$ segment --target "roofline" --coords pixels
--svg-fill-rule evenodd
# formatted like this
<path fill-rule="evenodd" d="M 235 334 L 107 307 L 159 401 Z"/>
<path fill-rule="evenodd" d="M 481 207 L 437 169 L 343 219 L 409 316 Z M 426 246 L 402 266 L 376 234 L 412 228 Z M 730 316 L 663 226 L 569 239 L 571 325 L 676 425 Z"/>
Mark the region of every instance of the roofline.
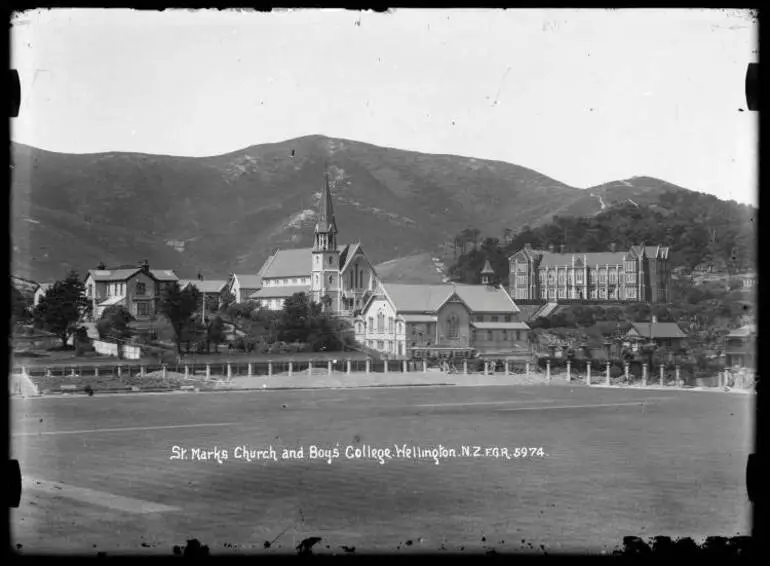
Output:
<path fill-rule="evenodd" d="M 457 294 L 455 285 L 453 285 L 451 290 L 448 296 L 436 307 L 435 312 L 438 313 L 447 303 L 452 297 L 456 295 L 460 300 L 465 308 L 470 312 L 474 312 L 466 302 Z"/>
<path fill-rule="evenodd" d="M 506 289 L 500 284 L 498 288 L 503 291 L 506 297 L 510 301 L 514 308 L 517 314 L 521 312 L 520 309 L 510 295 Z M 483 311 L 478 311 L 481 312 Z"/>

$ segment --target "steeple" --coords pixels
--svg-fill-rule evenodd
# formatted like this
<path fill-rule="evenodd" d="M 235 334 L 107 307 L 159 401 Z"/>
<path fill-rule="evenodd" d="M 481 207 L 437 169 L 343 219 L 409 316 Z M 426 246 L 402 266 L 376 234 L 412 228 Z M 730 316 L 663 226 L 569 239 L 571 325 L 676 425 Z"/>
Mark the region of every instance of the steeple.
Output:
<path fill-rule="evenodd" d="M 487 259 L 481 272 L 481 277 L 482 285 L 491 285 L 491 278 L 495 273 L 490 264 L 489 260 Z"/>
<path fill-rule="evenodd" d="M 316 233 L 322 233 L 337 234 L 337 229 L 334 214 L 329 183 L 328 166 L 327 164 L 325 174 L 325 181 L 322 190 L 320 204 L 319 219 L 315 229 Z"/>

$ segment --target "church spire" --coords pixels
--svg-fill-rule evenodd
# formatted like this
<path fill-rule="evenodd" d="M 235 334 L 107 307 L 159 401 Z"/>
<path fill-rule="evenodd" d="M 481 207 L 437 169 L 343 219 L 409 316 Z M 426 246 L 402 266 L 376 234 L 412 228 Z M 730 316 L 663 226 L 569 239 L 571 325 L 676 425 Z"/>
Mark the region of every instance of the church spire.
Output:
<path fill-rule="evenodd" d="M 316 226 L 316 232 L 333 234 L 337 234 L 337 229 L 333 209 L 328 171 L 328 162 L 325 166 L 325 181 L 323 186 L 321 195 L 319 220 Z"/>

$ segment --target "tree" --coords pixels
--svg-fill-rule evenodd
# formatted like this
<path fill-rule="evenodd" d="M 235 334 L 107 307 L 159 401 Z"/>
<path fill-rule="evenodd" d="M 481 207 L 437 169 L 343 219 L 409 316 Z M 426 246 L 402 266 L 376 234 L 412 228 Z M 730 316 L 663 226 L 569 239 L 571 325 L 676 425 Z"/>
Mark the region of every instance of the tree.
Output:
<path fill-rule="evenodd" d="M 126 308 L 119 306 L 110 306 L 105 309 L 100 320 L 97 324 L 97 329 L 101 338 L 110 338 L 120 340 L 124 340 L 132 336 L 135 332 L 127 325 L 135 319 Z"/>
<path fill-rule="evenodd" d="M 312 301 L 312 300 L 304 291 L 293 295 L 285 300 L 280 316 L 277 322 L 278 340 L 289 342 L 306 342 L 313 326 L 313 320 L 317 318 L 321 315 L 322 309 L 321 305 Z"/>
<path fill-rule="evenodd" d="M 225 289 L 221 295 L 221 300 L 219 310 L 222 313 L 227 313 L 232 306 L 238 304 L 235 301 L 235 296 L 228 290 L 230 289 Z"/>
<path fill-rule="evenodd" d="M 75 271 L 70 271 L 66 278 L 57 282 L 47 291 L 33 311 L 33 318 L 38 326 L 58 336 L 62 341 L 63 347 L 67 346 L 68 339 L 76 329 L 78 320 L 90 311 L 91 304 L 86 297 L 84 285 Z"/>
<path fill-rule="evenodd" d="M 15 286 L 11 285 L 11 319 L 14 326 L 21 323 L 25 323 L 29 321 L 31 317 L 30 306 L 30 302 Z"/>
<path fill-rule="evenodd" d="M 207 329 L 207 338 L 208 342 L 218 345 L 225 341 L 225 329 L 223 319 L 219 316 L 215 316 L 211 321 Z"/>
<path fill-rule="evenodd" d="M 181 290 L 177 282 L 167 286 L 161 297 L 158 307 L 159 312 L 165 316 L 171 324 L 174 330 L 176 339 L 177 350 L 181 355 L 181 343 L 184 331 L 188 328 L 193 314 L 199 308 L 201 297 L 200 292 L 191 285 Z"/>

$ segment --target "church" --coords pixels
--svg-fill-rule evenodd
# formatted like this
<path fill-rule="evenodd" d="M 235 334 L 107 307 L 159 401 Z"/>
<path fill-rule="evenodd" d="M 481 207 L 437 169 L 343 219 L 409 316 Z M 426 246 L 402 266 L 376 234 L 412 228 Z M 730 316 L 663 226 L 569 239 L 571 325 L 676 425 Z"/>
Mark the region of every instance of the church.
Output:
<path fill-rule="evenodd" d="M 257 274 L 256 290 L 248 298 L 271 310 L 282 310 L 284 300 L 296 293 L 303 292 L 309 294 L 314 302 L 325 303 L 329 311 L 340 316 L 352 316 L 354 311 L 362 307 L 378 284 L 377 274 L 359 242 L 339 245 L 337 241 L 338 231 L 334 215 L 332 197 L 327 172 L 321 194 L 318 218 L 314 232 L 314 242 L 311 248 L 276 250 L 268 257 Z"/>

